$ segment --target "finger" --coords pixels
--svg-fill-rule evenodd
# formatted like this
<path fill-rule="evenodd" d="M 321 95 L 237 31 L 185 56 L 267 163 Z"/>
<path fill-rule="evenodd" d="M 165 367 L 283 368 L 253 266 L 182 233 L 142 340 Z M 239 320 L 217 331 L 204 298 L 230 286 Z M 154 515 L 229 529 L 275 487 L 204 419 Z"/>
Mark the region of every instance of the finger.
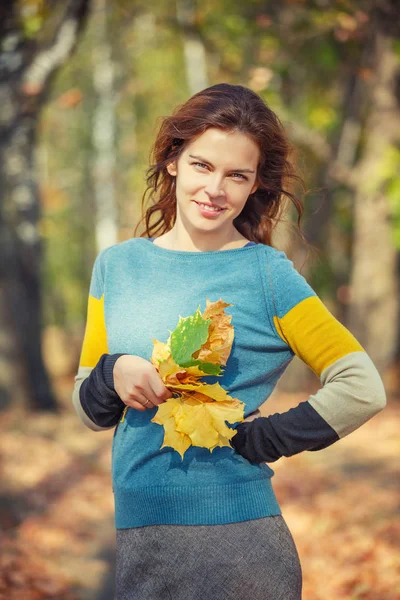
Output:
<path fill-rule="evenodd" d="M 154 407 L 154 405 L 150 398 L 147 397 L 147 396 L 140 392 L 136 391 L 134 396 L 131 395 L 128 400 L 128 402 L 131 402 L 143 407 L 145 409 Z"/>
<path fill-rule="evenodd" d="M 144 404 L 147 408 L 156 406 L 161 403 L 154 391 L 154 385 L 157 384 L 157 380 L 162 383 L 161 379 L 155 370 L 150 370 L 142 374 L 141 381 L 136 383 L 133 391 L 134 399 Z M 147 399 L 149 402 L 145 403 Z"/>
<path fill-rule="evenodd" d="M 153 407 L 152 403 L 149 402 L 145 405 L 136 401 L 131 401 L 126 405 L 134 409 L 142 412 L 149 408 L 153 408 Z"/>
<path fill-rule="evenodd" d="M 161 378 L 158 376 L 155 380 L 151 380 L 150 384 L 155 398 L 151 398 L 152 402 L 158 405 L 162 403 L 168 399 L 172 397 L 172 394 L 164 384 Z"/>

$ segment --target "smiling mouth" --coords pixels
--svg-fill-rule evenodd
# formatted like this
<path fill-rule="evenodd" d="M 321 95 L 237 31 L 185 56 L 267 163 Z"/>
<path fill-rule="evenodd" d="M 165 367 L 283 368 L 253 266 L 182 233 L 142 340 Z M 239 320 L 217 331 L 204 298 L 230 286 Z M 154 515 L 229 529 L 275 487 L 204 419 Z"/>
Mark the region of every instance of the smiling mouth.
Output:
<path fill-rule="evenodd" d="M 221 212 L 225 210 L 225 207 L 220 207 L 216 205 L 211 204 L 207 204 L 196 201 L 194 201 L 195 203 L 206 210 L 208 210 L 216 212 Z"/>

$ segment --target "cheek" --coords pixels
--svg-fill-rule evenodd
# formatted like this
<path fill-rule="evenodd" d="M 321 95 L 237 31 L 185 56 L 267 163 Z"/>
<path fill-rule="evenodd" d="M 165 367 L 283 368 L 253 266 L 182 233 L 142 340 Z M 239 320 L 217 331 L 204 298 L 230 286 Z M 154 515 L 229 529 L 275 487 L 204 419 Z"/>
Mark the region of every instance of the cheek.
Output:
<path fill-rule="evenodd" d="M 237 186 L 237 188 L 231 190 L 231 194 L 230 195 L 232 203 L 234 203 L 237 208 L 241 209 L 245 204 L 250 193 L 249 189 L 247 187 L 243 186 Z"/>
<path fill-rule="evenodd" d="M 199 177 L 196 177 L 196 174 L 187 171 L 182 169 L 178 178 L 177 183 L 177 187 L 184 193 L 190 193 L 201 185 L 201 181 Z"/>
<path fill-rule="evenodd" d="M 189 195 L 193 195 L 196 191 L 203 187 L 204 187 L 204 179 L 199 176 L 195 174 L 191 173 L 186 176 L 181 178 L 179 182 L 179 187 L 182 193 Z"/>

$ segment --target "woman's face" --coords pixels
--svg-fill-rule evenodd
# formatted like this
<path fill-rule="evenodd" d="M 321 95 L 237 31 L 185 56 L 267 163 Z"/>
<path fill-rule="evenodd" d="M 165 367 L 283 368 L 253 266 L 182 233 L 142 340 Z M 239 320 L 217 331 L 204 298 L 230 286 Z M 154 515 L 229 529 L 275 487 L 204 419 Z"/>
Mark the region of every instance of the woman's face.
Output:
<path fill-rule="evenodd" d="M 257 189 L 256 181 L 257 167 L 260 156 L 259 148 L 249 137 L 237 131 L 227 132 L 214 128 L 210 128 L 188 144 L 177 161 L 169 164 L 167 168 L 170 175 L 176 176 L 177 221 L 182 224 L 189 233 L 194 234 L 202 232 L 219 232 L 228 237 L 231 232 L 233 220 L 241 213 L 249 195 Z M 212 206 L 222 210 L 213 211 Z"/>

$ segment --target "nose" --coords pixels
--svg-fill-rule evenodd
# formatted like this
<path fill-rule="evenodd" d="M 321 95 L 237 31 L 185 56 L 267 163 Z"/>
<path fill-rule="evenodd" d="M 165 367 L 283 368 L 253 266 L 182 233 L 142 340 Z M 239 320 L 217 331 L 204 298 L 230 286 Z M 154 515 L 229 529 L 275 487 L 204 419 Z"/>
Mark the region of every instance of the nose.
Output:
<path fill-rule="evenodd" d="M 218 177 L 210 177 L 209 181 L 207 183 L 205 190 L 206 193 L 210 199 L 214 199 L 225 195 L 225 192 L 220 178 Z"/>

